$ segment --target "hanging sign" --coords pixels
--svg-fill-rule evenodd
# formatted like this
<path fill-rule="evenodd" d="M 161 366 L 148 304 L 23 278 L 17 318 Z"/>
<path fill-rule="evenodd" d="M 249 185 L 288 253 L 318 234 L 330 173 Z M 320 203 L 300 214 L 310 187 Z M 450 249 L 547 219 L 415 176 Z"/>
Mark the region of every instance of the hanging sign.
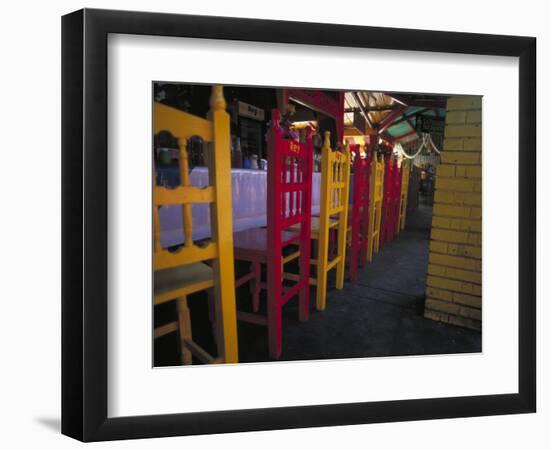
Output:
<path fill-rule="evenodd" d="M 265 115 L 264 110 L 249 104 L 239 101 L 238 104 L 238 114 L 241 116 L 253 119 L 260 121 L 264 121 Z"/>

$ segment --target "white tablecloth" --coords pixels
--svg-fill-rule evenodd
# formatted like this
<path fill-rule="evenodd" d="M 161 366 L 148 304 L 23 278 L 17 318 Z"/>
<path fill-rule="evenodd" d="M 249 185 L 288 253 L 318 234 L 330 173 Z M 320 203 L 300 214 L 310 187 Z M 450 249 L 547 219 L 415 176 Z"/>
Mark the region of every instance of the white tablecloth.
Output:
<path fill-rule="evenodd" d="M 267 171 L 243 169 L 232 169 L 233 230 L 237 231 L 266 225 L 267 191 Z M 160 238 L 162 248 L 177 245 L 184 243 L 181 205 L 161 207 L 159 211 L 160 223 Z M 192 208 L 193 224 L 193 240 L 197 240 L 211 237 L 209 204 L 194 204 Z M 312 191 L 312 214 L 319 214 L 321 173 L 314 172 L 313 176 Z M 208 185 L 208 171 L 206 167 L 195 167 L 190 174 L 190 181 L 193 186 L 204 187 Z"/>

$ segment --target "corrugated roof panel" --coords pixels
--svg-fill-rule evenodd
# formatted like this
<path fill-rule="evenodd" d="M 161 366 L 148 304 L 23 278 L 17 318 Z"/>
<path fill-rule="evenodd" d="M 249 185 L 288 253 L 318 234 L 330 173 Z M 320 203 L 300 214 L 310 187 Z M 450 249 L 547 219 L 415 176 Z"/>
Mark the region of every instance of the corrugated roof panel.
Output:
<path fill-rule="evenodd" d="M 409 124 L 405 121 L 389 127 L 387 129 L 388 133 L 394 137 L 402 135 L 407 133 L 413 130 Z"/>

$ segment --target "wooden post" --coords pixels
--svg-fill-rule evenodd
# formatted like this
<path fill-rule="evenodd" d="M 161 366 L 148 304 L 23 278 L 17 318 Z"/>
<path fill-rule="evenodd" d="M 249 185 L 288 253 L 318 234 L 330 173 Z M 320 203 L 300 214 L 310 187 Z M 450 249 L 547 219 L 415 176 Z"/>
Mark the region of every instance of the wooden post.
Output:
<path fill-rule="evenodd" d="M 268 243 L 267 254 L 267 311 L 269 352 L 271 357 L 279 358 L 282 351 L 282 305 L 280 301 L 282 290 L 282 285 L 281 224 L 281 207 L 284 202 L 278 179 L 283 171 L 282 156 L 277 154 L 277 138 L 280 133 L 278 111 L 272 111 L 272 125 L 268 133 L 268 159 L 269 163 L 267 177 L 267 218 L 268 230 L 267 239 Z M 287 177 L 286 170 L 282 176 Z"/>
<path fill-rule="evenodd" d="M 371 163 L 372 153 L 366 149 L 366 159 L 362 163 L 363 174 L 364 179 L 363 181 L 364 189 L 361 193 L 362 205 L 360 225 L 360 232 L 362 239 L 359 255 L 359 265 L 362 266 L 366 265 L 367 261 L 368 246 L 371 238 L 369 234 L 371 202 L 372 200 L 371 191 Z"/>
<path fill-rule="evenodd" d="M 192 365 L 192 354 L 185 343 L 192 340 L 192 336 L 191 319 L 186 296 L 184 296 L 177 299 L 178 323 L 180 342 L 181 362 L 185 365 Z"/>
<path fill-rule="evenodd" d="M 360 149 L 358 145 L 354 147 L 354 168 L 353 191 L 353 200 L 351 226 L 350 256 L 349 273 L 350 280 L 354 281 L 357 279 L 359 262 L 360 232 L 361 224 L 361 191 L 364 184 L 363 182 L 364 172 L 362 165 Z"/>
<path fill-rule="evenodd" d="M 310 127 L 307 127 L 305 144 L 301 146 L 302 157 L 302 170 L 303 182 L 305 186 L 302 192 L 302 208 L 300 212 L 301 218 L 301 228 L 299 267 L 302 286 L 299 295 L 299 320 L 302 322 L 308 320 L 309 315 L 310 287 L 310 262 L 311 240 L 311 213 L 312 191 L 313 161 L 313 152 L 312 131 Z"/>
<path fill-rule="evenodd" d="M 347 226 L 349 202 L 350 165 L 351 155 L 349 151 L 349 144 L 346 142 L 343 154 L 339 152 L 341 161 L 339 164 L 340 175 L 338 181 L 339 183 L 343 183 L 343 187 L 340 190 L 340 199 L 342 210 L 339 214 L 337 253 L 337 257 L 340 258 L 336 268 L 336 289 L 342 289 L 344 284 L 345 263 L 346 251 Z"/>
<path fill-rule="evenodd" d="M 358 268 L 363 266 L 367 263 L 368 243 L 373 239 L 369 232 L 369 217 L 371 202 L 371 153 L 368 148 L 365 148 L 365 157 L 363 159 L 359 145 L 351 152 L 356 154 L 353 164 L 354 169 L 353 188 L 353 204 L 351 216 L 352 225 L 351 230 L 350 261 L 350 270 L 349 274 L 352 281 L 357 279 L 358 273 Z"/>
<path fill-rule="evenodd" d="M 386 172 L 385 170 L 386 166 L 382 156 L 382 161 L 377 162 L 377 170 L 378 174 L 377 181 L 377 201 L 378 205 L 377 212 L 375 227 L 375 231 L 376 235 L 375 241 L 374 252 L 378 254 L 380 247 L 380 241 L 382 225 L 383 210 L 384 194 L 384 185 L 386 176 Z"/>
<path fill-rule="evenodd" d="M 410 170 L 410 164 L 404 161 L 403 160 L 401 170 L 402 168 L 402 173 L 400 194 L 399 215 L 399 220 L 397 226 L 397 232 L 403 231 L 405 227 L 406 215 L 408 199 L 408 193 Z"/>
<path fill-rule="evenodd" d="M 377 161 L 376 153 L 372 154 L 371 168 L 369 218 L 368 245 L 367 260 L 372 263 L 373 255 L 379 251 L 380 234 L 382 215 L 383 189 L 384 177 L 384 163 Z"/>
<path fill-rule="evenodd" d="M 214 289 L 216 301 L 217 321 L 223 329 L 223 343 L 217 343 L 223 350 L 223 358 L 226 363 L 238 363 L 238 346 L 237 339 L 234 262 L 233 248 L 231 178 L 230 163 L 230 122 L 226 107 L 222 86 L 217 85 L 212 88 L 209 117 L 212 122 L 213 152 L 209 169 L 210 182 L 214 185 L 214 199 L 215 207 L 211 207 L 211 219 L 212 235 L 218 247 L 218 258 L 214 259 L 213 265 L 215 281 Z"/>
<path fill-rule="evenodd" d="M 331 161 L 330 132 L 326 131 L 324 134 L 324 140 L 322 148 L 321 173 L 320 223 L 319 224 L 319 237 L 317 261 L 316 309 L 320 310 L 324 310 L 326 305 L 326 291 L 327 277 L 328 255 L 329 221 L 329 212 L 333 203 L 333 192 L 331 188 L 334 175 L 333 172 L 334 166 Z"/>

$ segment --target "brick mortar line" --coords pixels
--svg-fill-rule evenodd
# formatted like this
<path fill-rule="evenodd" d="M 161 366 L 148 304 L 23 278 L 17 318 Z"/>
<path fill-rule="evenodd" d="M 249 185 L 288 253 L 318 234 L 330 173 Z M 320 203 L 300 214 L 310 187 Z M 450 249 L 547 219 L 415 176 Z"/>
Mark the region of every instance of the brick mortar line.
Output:
<path fill-rule="evenodd" d="M 430 251 L 430 254 L 436 254 L 442 256 L 447 256 L 463 258 L 470 260 L 479 261 L 481 261 L 481 258 L 479 258 L 468 256 L 454 254 L 448 253 L 442 253 L 439 251 Z M 434 241 L 437 242 L 441 242 L 439 241 Z"/>
<path fill-rule="evenodd" d="M 458 302 L 446 300 L 436 296 L 431 295 L 426 297 L 426 299 L 432 298 L 439 301 L 451 304 L 455 304 L 461 306 L 461 307 L 465 307 L 476 310 L 481 311 L 483 310 L 480 306 L 479 308 L 474 306 Z M 425 308 L 427 309 L 432 310 L 434 309 L 430 308 Z M 464 317 L 462 316 L 456 316 L 459 317 Z M 435 311 L 437 311 L 437 310 L 433 310 Z"/>
<path fill-rule="evenodd" d="M 482 207 L 478 205 L 469 205 L 461 203 L 450 203 L 439 201 L 437 201 L 437 205 L 455 206 L 460 207 L 472 207 L 479 208 L 481 209 Z M 479 219 L 471 219 L 474 220 L 481 220 Z M 447 191 L 445 192 L 449 192 L 451 191 Z M 434 215 L 433 212 L 432 215 Z"/>
<path fill-rule="evenodd" d="M 435 175 L 439 178 L 437 179 L 454 180 L 470 180 L 474 182 L 477 182 L 482 180 L 482 178 L 480 177 L 467 177 L 455 176 L 451 176 Z M 457 164 L 453 166 L 462 166 L 459 164 Z"/>
<path fill-rule="evenodd" d="M 453 281 L 457 281 L 463 283 L 468 283 L 481 287 L 482 285 L 477 283 L 477 282 L 466 280 L 459 278 L 451 278 L 447 275 L 445 276 L 437 274 L 427 272 L 427 275 L 434 277 L 436 277 Z M 465 293 L 463 293 L 469 295 L 471 294 Z M 431 286 L 429 287 L 433 287 L 435 286 Z M 444 267 L 446 266 L 441 266 Z"/>
<path fill-rule="evenodd" d="M 482 234 L 482 232 L 476 231 L 465 230 L 453 228 L 446 228 L 439 226 L 432 226 L 432 229 L 442 230 L 446 231 L 459 232 L 469 233 Z M 437 216 L 443 218 L 456 219 L 456 218 Z M 447 242 L 445 241 L 437 241 L 440 242 Z"/>
<path fill-rule="evenodd" d="M 429 262 L 429 264 L 439 266 L 461 270 L 474 273 L 482 273 L 482 271 L 469 269 L 466 269 L 462 267 L 454 266 L 449 266 L 449 265 L 437 262 Z M 442 255 L 438 253 L 438 255 L 445 256 L 455 256 L 453 255 Z"/>
<path fill-rule="evenodd" d="M 474 260 L 479 261 L 482 259 L 473 257 L 459 255 L 455 255 L 446 253 L 442 253 L 438 251 L 431 251 L 429 252 L 430 254 L 432 253 L 443 256 L 449 256 L 462 258 Z M 442 241 L 433 241 L 436 242 L 444 242 Z M 475 248 L 479 248 L 481 247 L 477 247 Z"/>
<path fill-rule="evenodd" d="M 430 241 L 447 244 L 456 245 L 460 245 L 467 246 L 473 248 L 482 248 L 482 245 L 477 245 L 462 243 L 460 243 L 445 241 L 440 240 L 431 238 Z M 474 232 L 477 234 L 483 234 L 480 232 Z M 456 230 L 445 230 L 448 231 L 458 231 Z M 435 227 L 432 228 L 440 229 L 441 228 Z M 451 255 L 454 256 L 462 256 L 460 255 Z M 481 259 L 479 258 L 473 258 L 476 259 Z"/>
<path fill-rule="evenodd" d="M 445 215 L 435 215 L 434 213 L 433 217 L 444 219 L 457 220 L 466 220 L 476 222 L 481 222 L 481 219 L 478 219 L 460 216 L 459 217 L 455 216 Z M 431 228 L 443 228 L 439 226 L 434 227 L 433 224 Z M 480 233 L 482 232 L 478 232 L 476 233 Z"/>
<path fill-rule="evenodd" d="M 483 285 L 475 282 L 465 280 L 455 279 L 440 275 L 432 274 L 427 273 L 428 276 L 436 277 L 442 279 L 450 281 L 457 281 L 462 283 L 466 283 L 480 287 Z M 474 294 L 470 294 L 466 292 L 461 291 L 461 292 L 457 291 L 453 291 L 451 292 L 456 292 L 461 294 L 478 296 Z M 440 289 L 439 287 L 426 284 L 426 286 L 432 287 L 436 289 Z"/>
<path fill-rule="evenodd" d="M 427 284 L 427 287 L 451 293 L 454 293 L 462 295 L 469 295 L 469 296 L 482 298 L 482 295 L 470 294 L 460 291 L 455 291 L 451 289 L 447 288 L 432 286 L 428 286 Z M 439 277 L 442 278 L 444 277 Z"/>
<path fill-rule="evenodd" d="M 469 272 L 476 273 L 480 273 L 481 271 L 473 269 L 465 269 L 460 267 L 456 267 L 452 266 L 454 268 L 455 268 Z M 441 266 L 450 267 L 445 264 L 440 263 L 436 262 L 429 262 L 429 265 L 437 265 Z M 442 255 L 445 256 L 453 257 L 455 255 Z"/>
<path fill-rule="evenodd" d="M 455 318 L 462 319 L 470 320 L 482 324 L 482 320 L 469 317 L 461 316 L 447 312 L 437 310 L 429 308 L 426 308 L 425 312 L 426 311 L 431 311 L 438 314 L 445 314 L 451 317 L 451 316 Z M 466 327 L 453 323 L 442 321 L 437 321 L 445 325 L 449 325 L 457 327 L 474 331 L 478 331 L 481 332 L 481 330 L 474 329 L 472 328 Z M 478 353 L 482 353 L 480 352 L 475 352 Z M 470 352 L 468 353 L 472 353 L 474 352 Z"/>

